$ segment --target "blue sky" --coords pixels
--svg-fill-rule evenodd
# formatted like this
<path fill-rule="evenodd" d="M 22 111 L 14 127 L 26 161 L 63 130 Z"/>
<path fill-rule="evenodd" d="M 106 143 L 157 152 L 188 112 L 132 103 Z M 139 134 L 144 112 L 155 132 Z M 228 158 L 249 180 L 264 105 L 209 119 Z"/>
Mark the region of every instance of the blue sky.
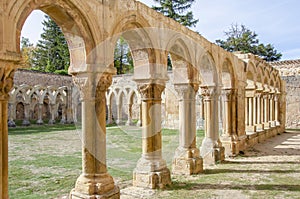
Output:
<path fill-rule="evenodd" d="M 197 26 L 193 29 L 197 31 L 213 43 L 217 39 L 224 39 L 224 31 L 228 30 L 232 23 L 245 24 L 250 30 L 255 31 L 258 35 L 260 42 L 273 44 L 276 49 L 283 54 L 282 60 L 291 59 L 300 59 L 300 1 L 298 0 L 217 0 L 196 0 L 192 8 L 195 18 L 199 19 Z M 28 37 L 32 43 L 36 43 L 42 31 L 41 21 L 43 20 L 43 13 L 34 11 L 30 16 L 23 27 L 22 36 Z M 150 6 L 155 4 L 153 0 L 139 0 L 142 2 Z"/>

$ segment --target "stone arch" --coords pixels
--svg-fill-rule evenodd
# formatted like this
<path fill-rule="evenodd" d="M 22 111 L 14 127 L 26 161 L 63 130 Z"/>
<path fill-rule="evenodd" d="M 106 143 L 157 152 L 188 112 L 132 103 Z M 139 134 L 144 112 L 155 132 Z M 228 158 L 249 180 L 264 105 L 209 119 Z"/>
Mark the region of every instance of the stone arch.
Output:
<path fill-rule="evenodd" d="M 96 53 L 92 53 L 96 45 L 96 41 L 94 37 L 95 28 L 97 28 L 97 35 L 101 35 L 99 32 L 100 29 L 95 26 L 93 22 L 93 17 L 86 12 L 87 5 L 81 6 L 83 1 L 66 1 L 44 0 L 41 1 L 27 0 L 22 4 L 17 4 L 16 0 L 8 2 L 9 17 L 14 18 L 17 23 L 13 30 L 16 34 L 14 36 L 15 51 L 20 53 L 20 36 L 22 28 L 26 20 L 30 14 L 34 10 L 40 10 L 49 15 L 61 28 L 67 41 L 70 53 L 70 71 L 81 71 L 85 69 L 87 64 L 89 64 L 89 60 L 93 60 Z"/>
<path fill-rule="evenodd" d="M 254 63 L 250 61 L 247 65 L 246 70 L 246 78 L 247 86 L 245 87 L 250 88 L 255 88 L 256 78 L 257 71 Z"/>
<path fill-rule="evenodd" d="M 263 82 L 264 74 L 263 67 L 260 63 L 257 67 L 257 75 L 256 82 L 256 86 L 258 90 L 263 90 Z"/>
<path fill-rule="evenodd" d="M 173 65 L 174 81 L 173 79 L 174 84 L 191 83 L 199 83 L 199 77 L 198 72 L 195 66 L 196 65 L 192 59 L 190 50 L 187 44 L 185 43 L 189 41 L 188 39 L 186 42 L 186 39 L 181 37 L 177 36 L 173 39 L 171 39 L 167 47 L 167 51 L 169 52 L 171 59 L 172 67 Z"/>
<path fill-rule="evenodd" d="M 24 104 L 23 102 L 17 102 L 16 107 L 16 118 L 17 120 L 21 120 L 24 119 L 25 115 Z"/>
<path fill-rule="evenodd" d="M 204 53 L 199 60 L 198 67 L 198 71 L 200 71 L 200 81 L 202 86 L 216 86 L 219 84 L 219 80 L 218 77 L 219 77 L 217 68 L 215 62 L 213 58 L 209 52 Z"/>
<path fill-rule="evenodd" d="M 112 36 L 110 39 L 111 47 L 112 51 L 109 54 L 113 55 L 113 49 L 119 38 L 121 35 L 125 39 L 129 46 L 133 60 L 134 66 L 134 74 L 135 78 L 144 79 L 149 79 L 153 75 L 159 71 L 167 71 L 167 68 L 161 69 L 158 59 L 159 59 L 157 52 L 158 49 L 155 48 L 153 38 L 153 34 L 151 37 L 151 29 L 146 29 L 151 26 L 142 16 L 134 14 L 134 16 L 130 13 L 121 19 L 117 20 L 117 23 L 113 27 Z M 167 58 L 166 54 L 165 56 L 162 62 L 166 62 Z M 114 60 L 108 54 L 109 60 Z"/>
<path fill-rule="evenodd" d="M 222 64 L 221 78 L 222 82 L 221 81 L 223 88 L 235 88 L 235 86 L 236 74 L 232 63 L 229 58 L 225 58 Z"/>

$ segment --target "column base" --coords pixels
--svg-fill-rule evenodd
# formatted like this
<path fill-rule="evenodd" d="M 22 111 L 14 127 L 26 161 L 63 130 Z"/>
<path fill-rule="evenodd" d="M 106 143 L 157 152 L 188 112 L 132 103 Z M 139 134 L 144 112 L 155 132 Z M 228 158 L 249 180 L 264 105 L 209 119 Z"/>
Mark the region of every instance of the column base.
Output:
<path fill-rule="evenodd" d="M 225 160 L 225 149 L 224 147 L 219 145 L 218 142 L 219 141 L 213 141 L 212 139 L 208 138 L 204 138 L 200 151 L 201 151 L 201 156 L 203 159 L 204 166 L 205 165 L 213 165 L 217 163 L 217 162 L 221 162 Z"/>
<path fill-rule="evenodd" d="M 39 119 L 40 120 L 37 120 L 36 124 L 39 125 L 43 125 L 44 124 L 43 120 Z"/>
<path fill-rule="evenodd" d="M 267 123 L 264 123 L 264 129 L 270 129 L 270 125 L 269 122 L 265 122 Z"/>
<path fill-rule="evenodd" d="M 263 131 L 264 129 L 264 124 L 256 124 L 256 130 L 259 131 Z"/>
<path fill-rule="evenodd" d="M 170 172 L 168 168 L 165 168 L 159 171 L 151 172 L 152 171 L 147 172 L 139 171 L 135 169 L 133 173 L 133 186 L 140 187 L 155 189 L 157 188 L 162 189 L 171 184 L 171 179 Z"/>
<path fill-rule="evenodd" d="M 177 149 L 175 153 L 175 156 L 172 163 L 172 173 L 177 174 L 189 175 L 196 174 L 203 172 L 203 161 L 201 157 L 199 155 L 199 150 L 195 148 L 194 149 L 178 148 Z"/>
<path fill-rule="evenodd" d="M 141 119 L 140 121 L 139 119 L 136 125 L 137 127 L 141 127 L 142 125 Z"/>
<path fill-rule="evenodd" d="M 276 127 L 276 121 L 271 121 L 270 123 L 270 127 Z"/>
<path fill-rule="evenodd" d="M 225 152 L 225 156 L 228 157 L 233 157 L 239 154 L 239 145 L 238 141 L 234 140 L 235 139 L 231 137 L 227 137 L 223 136 L 224 137 L 220 137 L 222 144 L 223 148 L 224 146 Z"/>
<path fill-rule="evenodd" d="M 133 126 L 135 124 L 131 121 L 127 121 L 125 125 L 128 126 Z"/>
<path fill-rule="evenodd" d="M 23 119 L 22 126 L 30 126 L 31 125 L 29 121 L 30 120 L 25 119 L 24 121 Z"/>
<path fill-rule="evenodd" d="M 246 132 L 256 132 L 256 126 L 246 126 Z"/>
<path fill-rule="evenodd" d="M 55 120 L 50 119 L 48 123 L 49 124 L 51 124 L 49 125 L 55 124 Z"/>
<path fill-rule="evenodd" d="M 60 124 L 66 124 L 68 122 L 64 119 L 61 119 Z"/>
<path fill-rule="evenodd" d="M 112 177 L 111 177 L 108 173 L 95 176 L 86 176 L 82 175 L 78 178 L 74 189 L 71 191 L 69 199 L 119 199 L 120 197 L 120 192 L 119 187 L 115 185 Z"/>
<path fill-rule="evenodd" d="M 9 120 L 8 123 L 8 127 L 16 127 L 16 125 L 14 121 L 13 120 Z"/>
<path fill-rule="evenodd" d="M 133 186 L 148 188 L 154 189 L 159 188 L 161 189 L 171 184 L 171 179 L 170 172 L 166 165 L 166 162 L 162 159 L 147 159 L 143 156 L 138 162 L 136 167 L 133 172 Z"/>

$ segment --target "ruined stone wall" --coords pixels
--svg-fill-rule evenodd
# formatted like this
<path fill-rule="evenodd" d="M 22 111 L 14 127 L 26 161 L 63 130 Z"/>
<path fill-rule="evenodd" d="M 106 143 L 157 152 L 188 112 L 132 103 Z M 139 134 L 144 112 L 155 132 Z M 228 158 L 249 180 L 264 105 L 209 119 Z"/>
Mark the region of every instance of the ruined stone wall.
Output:
<path fill-rule="evenodd" d="M 281 78 L 285 81 L 286 81 L 286 100 L 287 104 L 286 119 L 286 127 L 289 128 L 300 128 L 300 59 L 296 60 L 289 60 L 274 62 L 270 64 L 275 68 L 279 70 Z"/>
<path fill-rule="evenodd" d="M 281 78 L 286 81 L 286 89 L 287 93 L 286 98 L 287 103 L 286 122 L 286 127 L 289 128 L 300 128 L 300 75 L 296 76 L 285 76 Z"/>
<path fill-rule="evenodd" d="M 44 73 L 36 71 L 26 70 L 22 69 L 18 69 L 15 73 L 14 80 L 14 84 L 16 85 L 20 85 L 25 84 L 31 86 L 33 86 L 40 85 L 45 87 L 50 86 L 59 87 L 64 86 L 68 86 L 72 85 L 72 77 L 68 75 L 60 75 L 49 73 Z"/>

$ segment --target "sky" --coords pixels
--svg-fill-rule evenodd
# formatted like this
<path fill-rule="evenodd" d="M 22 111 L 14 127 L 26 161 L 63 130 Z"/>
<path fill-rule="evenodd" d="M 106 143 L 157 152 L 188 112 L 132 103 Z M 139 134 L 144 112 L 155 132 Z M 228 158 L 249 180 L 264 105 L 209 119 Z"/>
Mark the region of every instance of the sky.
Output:
<path fill-rule="evenodd" d="M 203 36 L 210 41 L 213 42 L 218 39 L 225 39 L 224 31 L 228 30 L 232 24 L 242 24 L 256 33 L 261 43 L 268 44 L 272 44 L 277 51 L 283 53 L 282 60 L 295 59 L 300 59 L 300 1 L 298 0 L 195 0 L 192 9 L 195 18 L 200 20 L 199 21 L 196 27 L 191 29 L 199 32 Z M 28 18 L 25 23 L 22 30 L 22 36 L 29 38 L 32 43 L 36 43 L 40 37 L 42 30 L 41 22 L 43 19 L 43 13 L 39 11 L 34 11 Z M 151 7 L 151 6 L 155 4 L 153 0 L 138 0 Z"/>

